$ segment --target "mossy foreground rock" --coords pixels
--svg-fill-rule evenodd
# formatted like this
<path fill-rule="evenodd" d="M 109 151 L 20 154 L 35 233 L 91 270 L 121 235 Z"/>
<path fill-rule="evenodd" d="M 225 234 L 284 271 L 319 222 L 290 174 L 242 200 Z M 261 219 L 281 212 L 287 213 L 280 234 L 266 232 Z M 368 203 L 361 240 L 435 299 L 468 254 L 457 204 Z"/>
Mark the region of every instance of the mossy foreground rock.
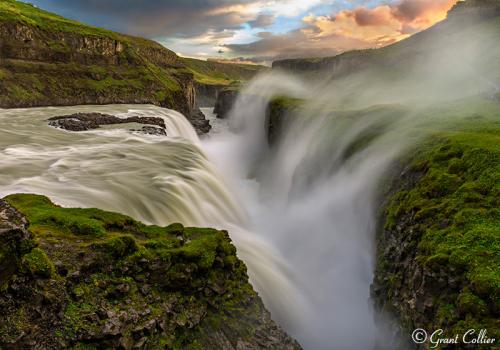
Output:
<path fill-rule="evenodd" d="M 23 194 L 9 196 L 0 201 L 0 328 L 0 348 L 5 349 L 210 349 L 300 349 L 299 345 L 282 331 L 273 321 L 249 283 L 245 266 L 236 256 L 236 251 L 226 232 L 210 229 L 186 228 L 176 223 L 167 227 L 147 226 L 122 215 L 94 209 L 73 209 L 57 207 L 47 197 Z"/>
<path fill-rule="evenodd" d="M 468 340 L 478 337 L 481 329 L 487 330 L 487 338 L 496 338 L 496 344 L 486 343 L 472 347 L 479 349 L 494 349 L 500 337 L 500 126 L 497 113 L 496 122 L 485 122 L 484 116 L 474 115 L 463 131 L 459 126 L 454 131 L 437 136 L 419 149 L 392 183 L 389 199 L 385 206 L 384 219 L 379 231 L 377 266 L 372 292 L 377 309 L 396 317 L 401 336 L 415 346 L 410 340 L 410 335 L 415 328 L 422 328 L 430 332 L 441 329 L 445 332 L 443 337 L 452 338 L 458 333 L 460 342 L 464 334 L 472 328 L 475 332 Z M 471 348 L 462 343 L 449 348 L 457 349 Z"/>

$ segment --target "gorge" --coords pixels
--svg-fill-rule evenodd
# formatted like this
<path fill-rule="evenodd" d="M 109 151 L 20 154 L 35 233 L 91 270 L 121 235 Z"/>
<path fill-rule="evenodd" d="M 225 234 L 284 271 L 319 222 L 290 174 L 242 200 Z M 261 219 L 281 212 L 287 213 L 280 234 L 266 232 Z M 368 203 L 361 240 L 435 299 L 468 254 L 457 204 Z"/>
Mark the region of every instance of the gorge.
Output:
<path fill-rule="evenodd" d="M 431 344 L 416 344 L 411 338 L 413 329 L 444 330 L 448 336 L 486 328 L 489 338 L 500 339 L 499 307 L 500 235 L 500 145 L 499 62 L 500 15 L 498 2 L 477 0 L 457 4 L 445 21 L 404 41 L 381 49 L 354 52 L 326 59 L 304 59 L 276 62 L 272 70 L 241 66 L 229 67 L 182 58 L 155 43 L 81 25 L 47 13 L 27 16 L 15 24 L 1 11 L 5 25 L 0 26 L 0 93 L 0 206 L 0 307 L 0 348 L 229 349 L 427 349 Z M 141 132 L 145 122 L 162 128 L 164 133 Z M 224 107 L 219 119 L 210 108 L 217 98 Z M 70 127 L 64 127 L 61 116 L 70 116 Z M 7 0 L 0 6 L 15 6 L 15 1 Z M 64 43 L 54 50 L 53 42 Z"/>

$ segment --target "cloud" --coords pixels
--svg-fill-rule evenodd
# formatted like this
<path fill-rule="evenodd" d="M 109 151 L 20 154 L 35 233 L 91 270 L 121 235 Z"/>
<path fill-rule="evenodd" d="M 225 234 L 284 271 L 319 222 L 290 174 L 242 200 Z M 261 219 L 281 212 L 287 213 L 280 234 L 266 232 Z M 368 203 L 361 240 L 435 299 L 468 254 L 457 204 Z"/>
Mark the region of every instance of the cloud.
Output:
<path fill-rule="evenodd" d="M 254 20 L 248 22 L 249 26 L 253 28 L 263 28 L 271 26 L 274 22 L 274 17 L 273 15 L 265 14 L 261 14 Z"/>
<path fill-rule="evenodd" d="M 130 34 L 151 37 L 188 37 L 200 35 L 210 30 L 215 31 L 238 29 L 245 23 L 256 18 L 255 7 L 256 0 L 191 0 L 187 1 L 171 0 L 144 0 L 140 1 L 130 0 L 74 0 L 70 1 L 64 0 L 38 0 L 33 2 L 42 8 L 54 11 L 69 17 L 95 25 Z"/>
<path fill-rule="evenodd" d="M 140 0 L 30 0 L 40 7 L 80 21 L 126 33 L 156 39 L 168 47 L 184 55 L 225 58 L 243 57 L 255 60 L 261 59 L 267 61 L 273 58 L 319 56 L 334 55 L 347 50 L 384 46 L 407 37 L 412 34 L 426 28 L 445 17 L 447 10 L 458 0 L 337 0 Z"/>
<path fill-rule="evenodd" d="M 351 10 L 343 10 L 329 16 L 322 16 L 308 15 L 303 18 L 303 27 L 299 30 L 280 35 L 259 34 L 260 40 L 247 44 L 225 45 L 234 55 L 249 55 L 260 56 L 264 61 L 269 58 L 320 57 L 330 56 L 350 50 L 382 47 L 403 39 L 417 32 L 427 28 L 446 17 L 447 12 L 458 0 L 402 0 L 388 5 L 380 5 L 372 8 L 358 7 Z"/>
<path fill-rule="evenodd" d="M 237 55 L 245 57 L 253 57 L 254 62 L 269 63 L 274 59 L 289 58 L 310 57 L 331 56 L 336 55 L 348 48 L 355 47 L 360 47 L 367 48 L 368 46 L 361 41 L 337 35 L 333 35 L 317 40 L 312 40 L 307 30 L 298 30 L 282 35 L 276 35 L 266 32 L 260 34 L 263 39 L 247 44 L 234 44 L 224 45 L 228 50 Z"/>
<path fill-rule="evenodd" d="M 372 10 L 362 7 L 360 7 L 354 10 L 352 13 L 356 22 L 360 26 L 383 26 L 391 24 L 391 11 L 389 6 L 380 6 Z"/>

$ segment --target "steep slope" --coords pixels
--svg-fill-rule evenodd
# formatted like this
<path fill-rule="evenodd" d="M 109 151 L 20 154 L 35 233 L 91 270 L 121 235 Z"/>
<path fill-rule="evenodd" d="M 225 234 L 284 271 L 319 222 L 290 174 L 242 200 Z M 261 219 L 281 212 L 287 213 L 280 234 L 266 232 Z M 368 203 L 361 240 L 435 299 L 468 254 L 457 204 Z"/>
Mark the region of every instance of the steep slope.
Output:
<path fill-rule="evenodd" d="M 209 229 L 185 228 L 178 223 L 167 227 L 147 226 L 122 215 L 94 209 L 74 209 L 57 207 L 47 197 L 32 195 L 12 195 L 0 201 L 0 328 L 0 348 L 13 349 L 97 349 L 228 349 L 300 349 L 299 345 L 285 334 L 273 321 L 249 283 L 245 265 L 239 260 L 226 232 Z"/>

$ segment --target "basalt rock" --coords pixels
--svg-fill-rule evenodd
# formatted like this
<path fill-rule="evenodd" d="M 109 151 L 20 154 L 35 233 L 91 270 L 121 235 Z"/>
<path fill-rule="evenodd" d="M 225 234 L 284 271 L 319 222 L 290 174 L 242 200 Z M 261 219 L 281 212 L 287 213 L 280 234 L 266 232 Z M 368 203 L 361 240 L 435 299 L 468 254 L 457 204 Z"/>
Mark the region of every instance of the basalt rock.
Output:
<path fill-rule="evenodd" d="M 207 133 L 210 131 L 212 127 L 209 122 L 199 108 L 195 108 L 197 109 L 191 114 L 190 121 L 193 126 L 197 132 L 199 135 Z"/>
<path fill-rule="evenodd" d="M 197 82 L 195 85 L 197 100 L 197 105 L 200 107 L 210 107 L 215 106 L 216 100 L 217 102 L 218 95 L 220 91 L 227 87 L 226 85 L 219 85 L 205 84 Z"/>
<path fill-rule="evenodd" d="M 17 271 L 19 267 L 22 255 L 29 251 L 34 246 L 31 233 L 27 230 L 28 223 L 24 216 L 6 202 L 0 201 L 0 290 L 9 282 L 12 277 Z"/>
<path fill-rule="evenodd" d="M 218 118 L 226 118 L 228 114 L 232 108 L 238 96 L 239 92 L 239 88 L 227 88 L 220 91 L 218 94 L 215 106 L 214 111 Z"/>
<path fill-rule="evenodd" d="M 143 127 L 142 130 L 147 133 L 162 134 L 166 135 L 165 129 L 166 127 L 163 119 L 158 117 L 142 117 L 136 116 L 124 118 L 120 118 L 112 115 L 100 113 L 76 113 L 70 115 L 60 116 L 56 116 L 48 119 L 50 125 L 59 128 L 71 131 L 85 131 L 98 128 L 103 125 L 110 125 L 132 123 L 147 124 L 149 127 Z M 157 130 L 163 130 L 161 132 Z"/>
<path fill-rule="evenodd" d="M 76 348 L 149 349 L 205 349 L 209 350 L 270 349 L 296 350 L 301 347 L 271 320 L 270 315 L 249 283 L 245 265 L 238 258 L 227 232 L 209 229 L 187 228 L 178 223 L 166 227 L 146 226 L 128 217 L 95 209 L 66 209 L 56 206 L 45 197 L 30 195 L 12 195 L 0 201 L 0 284 L 0 349 L 59 349 Z"/>

